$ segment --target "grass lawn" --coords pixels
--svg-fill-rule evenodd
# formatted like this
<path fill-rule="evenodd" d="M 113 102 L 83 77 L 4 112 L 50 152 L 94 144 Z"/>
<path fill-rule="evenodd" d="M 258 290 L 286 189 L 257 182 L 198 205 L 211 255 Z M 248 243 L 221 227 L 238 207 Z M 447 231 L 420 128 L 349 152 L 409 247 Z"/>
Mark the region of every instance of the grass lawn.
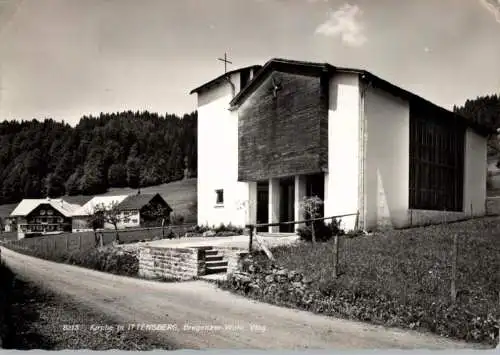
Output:
<path fill-rule="evenodd" d="M 335 280 L 331 272 L 334 261 L 333 242 L 327 242 L 316 245 L 306 244 L 276 248 L 272 250 L 278 266 L 301 273 L 311 281 L 309 288 L 315 291 L 321 300 L 317 300 L 310 310 L 335 316 L 361 320 L 385 325 L 419 329 L 466 340 L 494 344 L 498 341 L 498 321 L 500 314 L 500 218 L 492 217 L 451 224 L 385 232 L 366 236 L 340 238 L 340 276 Z M 456 305 L 450 305 L 450 291 L 452 268 L 452 246 L 454 233 L 458 235 L 457 289 L 458 293 Z M 269 263 L 264 256 L 257 256 L 257 263 L 261 265 Z"/>

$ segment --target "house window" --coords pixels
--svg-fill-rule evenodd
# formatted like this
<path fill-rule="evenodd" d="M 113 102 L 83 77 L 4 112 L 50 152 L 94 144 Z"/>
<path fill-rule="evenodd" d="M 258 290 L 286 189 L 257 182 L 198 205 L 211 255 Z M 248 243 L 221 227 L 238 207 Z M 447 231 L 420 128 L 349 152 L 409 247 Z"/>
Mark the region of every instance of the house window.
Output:
<path fill-rule="evenodd" d="M 409 208 L 414 209 L 449 211 L 463 211 L 463 170 L 465 129 L 457 124 L 445 124 L 440 121 L 430 119 L 419 116 L 411 115 L 410 120 L 410 155 Z"/>
<path fill-rule="evenodd" d="M 224 203 L 224 198 L 223 189 L 220 189 L 216 190 L 216 204 L 218 204 L 219 205 Z"/>
<path fill-rule="evenodd" d="M 132 223 L 136 223 L 139 221 L 136 219 L 132 219 Z"/>
<path fill-rule="evenodd" d="M 48 210 L 47 213 L 47 215 L 53 215 L 53 211 L 52 210 Z"/>
<path fill-rule="evenodd" d="M 40 215 L 42 215 L 42 216 L 46 214 L 46 211 L 44 210 L 40 210 Z"/>

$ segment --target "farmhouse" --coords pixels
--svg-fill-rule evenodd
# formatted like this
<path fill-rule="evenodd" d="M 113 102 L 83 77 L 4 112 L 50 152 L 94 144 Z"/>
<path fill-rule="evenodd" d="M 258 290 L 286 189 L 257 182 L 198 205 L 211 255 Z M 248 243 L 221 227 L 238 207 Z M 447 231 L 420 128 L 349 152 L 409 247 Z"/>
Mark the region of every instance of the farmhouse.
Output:
<path fill-rule="evenodd" d="M 89 231 L 93 230 L 92 226 L 90 222 L 90 217 L 95 214 L 99 207 L 111 208 L 113 206 L 116 211 L 115 215 L 118 221 L 117 226 L 120 229 L 138 227 L 144 227 L 150 225 L 158 225 L 159 221 L 158 213 L 162 208 L 165 212 L 166 219 L 172 210 L 166 201 L 162 198 L 160 194 L 138 194 L 136 195 L 102 196 L 97 196 L 92 199 L 74 213 L 72 231 L 77 232 Z M 109 229 L 114 228 L 112 224 L 108 223 L 105 223 L 97 228 L 104 228 Z"/>
<path fill-rule="evenodd" d="M 61 199 L 53 199 L 47 198 L 45 199 L 25 199 L 20 202 L 9 216 L 11 225 L 17 225 L 18 239 L 49 234 L 56 234 L 71 230 L 72 220 L 72 214 L 81 206 L 69 203 Z"/>
<path fill-rule="evenodd" d="M 487 162 L 487 136 L 493 132 L 390 83 L 364 70 L 336 67 L 329 64 L 272 59 L 262 67 L 253 66 L 231 71 L 191 91 L 198 96 L 198 223 L 213 225 L 224 223 L 243 225 L 247 223 L 271 223 L 303 219 L 300 203 L 305 196 L 316 195 L 324 201 L 323 212 L 324 217 L 355 213 L 359 215 L 341 219 L 346 229 L 357 226 L 366 230 L 381 228 L 394 228 L 481 215 L 485 214 Z M 294 232 L 292 224 L 269 228 L 269 232 Z"/>

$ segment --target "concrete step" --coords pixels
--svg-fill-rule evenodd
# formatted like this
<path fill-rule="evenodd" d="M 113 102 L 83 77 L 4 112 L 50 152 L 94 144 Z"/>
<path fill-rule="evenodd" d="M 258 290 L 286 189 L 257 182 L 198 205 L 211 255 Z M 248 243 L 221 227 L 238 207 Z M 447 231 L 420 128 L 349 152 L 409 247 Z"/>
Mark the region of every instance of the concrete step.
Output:
<path fill-rule="evenodd" d="M 208 256 L 214 256 L 219 254 L 219 251 L 215 249 L 208 249 L 210 250 L 205 250 L 205 255 Z"/>
<path fill-rule="evenodd" d="M 223 255 L 207 255 L 205 258 L 205 259 L 207 262 L 210 261 L 222 261 L 223 259 Z"/>
<path fill-rule="evenodd" d="M 288 237 L 292 237 L 298 235 L 295 233 L 270 233 L 258 232 L 257 234 L 262 237 L 275 238 Z"/>
<path fill-rule="evenodd" d="M 226 267 L 227 269 L 228 262 L 223 260 L 219 260 L 221 261 L 206 261 L 205 265 L 206 267 L 206 269 L 211 269 L 219 267 Z"/>

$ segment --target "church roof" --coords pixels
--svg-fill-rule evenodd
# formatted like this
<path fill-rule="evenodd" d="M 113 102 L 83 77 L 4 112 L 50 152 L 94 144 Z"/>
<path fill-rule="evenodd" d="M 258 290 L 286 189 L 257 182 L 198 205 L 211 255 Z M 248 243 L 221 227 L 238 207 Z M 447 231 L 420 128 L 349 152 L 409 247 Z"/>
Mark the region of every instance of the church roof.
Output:
<path fill-rule="evenodd" d="M 196 93 L 200 91 L 216 84 L 223 80 L 223 79 L 229 75 L 245 70 L 250 69 L 256 69 L 258 70 L 263 67 L 260 65 L 254 65 L 245 67 L 233 70 L 221 75 L 210 81 L 192 90 L 191 89 L 190 95 L 194 93 Z"/>
<path fill-rule="evenodd" d="M 230 102 L 230 107 L 232 110 L 237 109 L 254 90 L 259 87 L 272 71 L 280 71 L 312 76 L 331 75 L 336 72 L 345 73 L 352 73 L 360 75 L 362 80 L 389 93 L 420 105 L 424 105 L 442 111 L 470 127 L 482 135 L 495 134 L 496 132 L 490 128 L 472 121 L 458 114 L 437 105 L 417 95 L 399 87 L 367 71 L 362 69 L 342 67 L 337 67 L 327 63 L 319 63 L 275 58 L 270 60 L 261 68 L 248 85 L 239 92 Z"/>

